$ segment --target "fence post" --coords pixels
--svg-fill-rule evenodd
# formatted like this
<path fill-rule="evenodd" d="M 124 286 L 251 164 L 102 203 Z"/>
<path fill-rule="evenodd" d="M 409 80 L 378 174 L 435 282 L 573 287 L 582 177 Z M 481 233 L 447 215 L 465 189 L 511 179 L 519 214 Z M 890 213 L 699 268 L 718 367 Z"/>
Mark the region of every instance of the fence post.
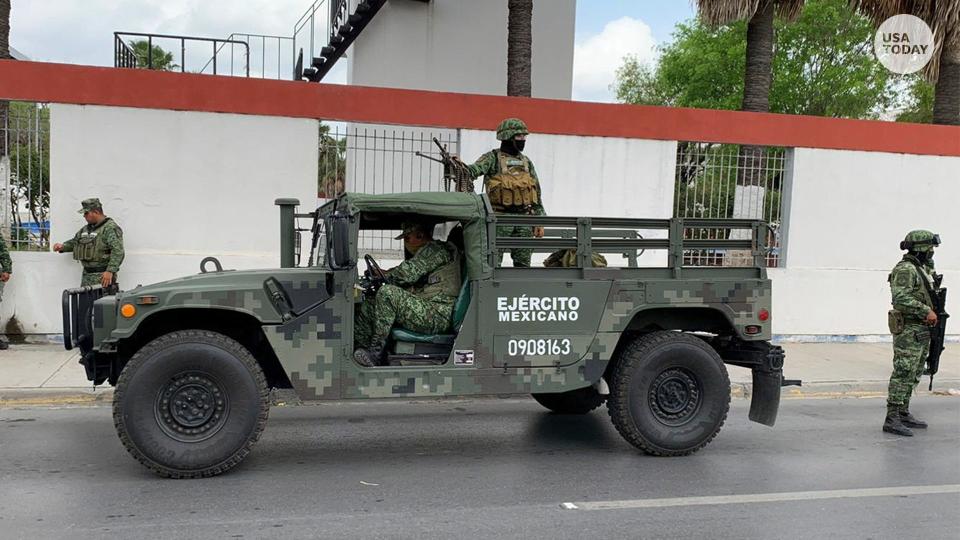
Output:
<path fill-rule="evenodd" d="M 295 266 L 295 244 L 296 240 L 295 219 L 295 209 L 300 203 L 299 199 L 291 198 L 279 198 L 275 200 L 275 205 L 280 206 L 280 264 L 281 268 L 291 268 Z"/>

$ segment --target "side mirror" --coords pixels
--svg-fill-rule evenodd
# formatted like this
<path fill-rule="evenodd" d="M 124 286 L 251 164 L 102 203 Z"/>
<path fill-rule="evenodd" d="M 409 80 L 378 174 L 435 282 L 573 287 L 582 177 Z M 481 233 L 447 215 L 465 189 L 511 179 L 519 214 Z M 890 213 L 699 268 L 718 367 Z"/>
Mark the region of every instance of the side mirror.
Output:
<path fill-rule="evenodd" d="M 346 269 L 351 268 L 355 263 L 351 260 L 350 251 L 351 220 L 349 216 L 339 214 L 335 214 L 327 217 L 326 229 L 328 232 L 328 243 L 330 267 L 335 270 Z"/>

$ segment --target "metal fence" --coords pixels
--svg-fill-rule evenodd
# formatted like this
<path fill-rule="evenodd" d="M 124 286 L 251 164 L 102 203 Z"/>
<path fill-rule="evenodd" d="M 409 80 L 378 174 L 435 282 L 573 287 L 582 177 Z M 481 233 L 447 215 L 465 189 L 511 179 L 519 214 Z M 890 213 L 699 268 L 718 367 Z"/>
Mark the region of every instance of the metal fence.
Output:
<path fill-rule="evenodd" d="M 684 217 L 762 219 L 769 224 L 767 243 L 770 249 L 766 257 L 767 267 L 778 267 L 781 262 L 781 244 L 782 208 L 781 195 L 784 184 L 787 154 L 783 147 L 745 146 L 690 142 L 679 142 L 677 152 L 674 217 Z M 742 266 L 752 260 L 747 253 L 724 250 L 684 250 L 685 264 L 693 266 Z M 739 239 L 750 231 L 714 229 L 690 229 L 685 236 L 691 239 L 715 239 L 722 238 Z"/>
<path fill-rule="evenodd" d="M 3 236 L 7 239 L 10 250 L 25 250 L 44 251 L 49 249 L 50 223 L 49 218 L 50 196 L 50 137 L 49 108 L 43 104 L 19 102 L 0 102 L 0 186 L 4 203 L 2 215 Z"/>
<path fill-rule="evenodd" d="M 417 155 L 419 153 L 439 159 L 439 151 L 432 139 L 436 138 L 452 153 L 459 153 L 459 130 L 439 129 L 431 130 L 422 128 L 355 124 L 321 124 L 320 131 L 318 194 L 320 198 L 331 198 L 344 191 L 375 194 L 421 191 L 444 191 L 443 165 Z M 383 231 L 365 231 L 360 238 L 360 248 L 369 251 L 401 253 L 402 242 L 393 239 L 393 235 Z"/>

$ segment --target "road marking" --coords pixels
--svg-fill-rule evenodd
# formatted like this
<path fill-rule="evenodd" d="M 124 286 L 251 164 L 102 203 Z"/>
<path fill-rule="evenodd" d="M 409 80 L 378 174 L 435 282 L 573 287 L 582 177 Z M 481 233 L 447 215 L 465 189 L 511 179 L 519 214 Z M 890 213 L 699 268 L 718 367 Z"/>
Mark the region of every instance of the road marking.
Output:
<path fill-rule="evenodd" d="M 791 492 L 709 496 L 603 501 L 568 502 L 560 504 L 563 509 L 595 510 L 651 508 L 705 505 L 740 504 L 830 499 L 920 495 L 954 493 L 960 493 L 960 484 L 944 485 L 912 486 Z"/>

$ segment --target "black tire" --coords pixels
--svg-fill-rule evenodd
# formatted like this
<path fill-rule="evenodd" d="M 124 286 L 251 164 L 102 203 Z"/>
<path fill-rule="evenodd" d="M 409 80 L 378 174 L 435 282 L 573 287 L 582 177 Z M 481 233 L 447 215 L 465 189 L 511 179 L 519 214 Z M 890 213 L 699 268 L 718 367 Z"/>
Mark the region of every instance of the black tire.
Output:
<path fill-rule="evenodd" d="M 244 459 L 263 431 L 269 412 L 269 390 L 263 372 L 249 351 L 233 339 L 211 331 L 185 330 L 170 333 L 155 339 L 136 352 L 121 372 L 114 394 L 113 407 L 114 424 L 122 444 L 137 460 L 160 476 L 175 478 L 194 478 L 215 476 L 231 469 Z"/>
<path fill-rule="evenodd" d="M 607 402 L 609 414 L 617 430 L 627 441 L 648 454 L 660 456 L 679 456 L 692 454 L 709 443 L 719 432 L 727 416 L 730 400 L 730 384 L 726 368 L 716 351 L 704 341 L 694 336 L 678 332 L 663 331 L 644 335 L 636 339 L 624 348 L 612 375 L 610 396 Z"/>
<path fill-rule="evenodd" d="M 556 413 L 563 414 L 586 414 L 603 404 L 606 399 L 606 396 L 599 394 L 593 386 L 583 388 L 561 393 L 536 393 L 531 396 L 540 404 L 546 408 Z"/>

